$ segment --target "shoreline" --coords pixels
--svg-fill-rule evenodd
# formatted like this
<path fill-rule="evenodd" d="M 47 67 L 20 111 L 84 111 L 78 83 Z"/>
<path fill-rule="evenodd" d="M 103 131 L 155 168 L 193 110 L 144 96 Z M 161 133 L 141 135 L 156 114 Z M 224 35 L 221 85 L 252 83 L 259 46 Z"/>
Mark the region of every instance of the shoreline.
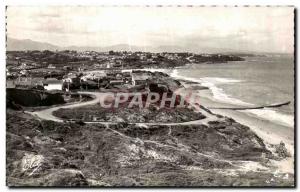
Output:
<path fill-rule="evenodd" d="M 228 109 L 227 110 L 221 109 L 208 109 L 213 113 L 216 115 L 222 115 L 234 119 L 235 121 L 248 127 L 263 140 L 269 150 L 273 153 L 274 149 L 271 145 L 277 145 L 281 142 L 284 143 L 287 150 L 291 155 L 291 157 L 287 157 L 281 160 L 271 160 L 272 164 L 276 167 L 274 173 L 280 172 L 285 173 L 289 173 L 294 174 L 295 168 L 294 159 L 295 161 L 294 149 L 295 151 L 294 140 L 294 127 L 288 127 L 290 126 L 274 122 L 271 120 L 260 118 L 256 115 L 246 111 L 235 111 Z M 215 99 L 212 94 L 212 90 L 208 87 L 202 84 L 201 80 L 197 80 L 194 78 L 186 77 L 178 75 L 175 68 L 171 71 L 168 69 L 142 69 L 150 72 L 157 71 L 162 72 L 168 74 L 172 78 L 181 82 L 184 88 L 192 88 L 192 91 L 194 91 L 199 95 L 201 100 L 199 104 L 206 108 L 211 107 L 241 107 L 246 103 L 240 103 L 234 104 L 232 103 L 220 102 Z M 194 86 L 200 86 L 208 88 L 206 89 L 193 89 Z"/>
<path fill-rule="evenodd" d="M 222 115 L 233 119 L 237 122 L 247 126 L 261 138 L 262 138 L 265 143 L 267 147 L 270 151 L 275 151 L 269 146 L 274 145 L 278 145 L 281 141 L 285 143 L 285 146 L 291 155 L 292 156 L 279 161 L 272 160 L 272 164 L 276 166 L 280 172 L 289 173 L 295 174 L 294 173 L 294 133 L 293 129 L 287 126 L 282 125 L 274 123 L 271 121 L 266 120 L 250 114 L 246 112 L 238 111 L 227 109 L 208 109 L 213 113 L 217 115 Z M 203 90 L 195 90 L 200 97 L 200 105 L 206 108 L 211 107 L 235 107 L 238 105 L 228 104 L 216 101 L 213 97 L 210 89 L 205 89 Z M 190 86 L 181 81 L 186 88 Z M 200 83 L 195 82 L 196 85 Z"/>
<path fill-rule="evenodd" d="M 229 109 L 209 109 L 211 112 L 225 116 L 231 117 L 236 120 L 238 119 L 251 128 L 252 127 L 257 127 L 254 122 L 250 122 L 256 120 L 259 126 L 264 125 L 271 124 L 277 128 L 275 131 L 279 142 L 281 140 L 290 145 L 290 152 L 293 153 L 294 151 L 294 127 L 290 127 L 287 123 L 286 125 L 279 122 L 272 122 L 272 120 L 265 119 L 253 114 L 248 111 L 237 111 L 239 110 L 234 111 Z M 200 97 L 202 101 L 200 104 L 207 108 L 210 107 L 242 107 L 239 103 L 235 104 L 231 103 L 217 101 L 213 96 L 211 91 L 208 86 L 207 89 L 192 89 L 196 86 L 206 87 L 201 84 L 201 80 L 195 81 L 195 78 L 187 78 L 176 74 L 172 76 L 172 74 L 176 68 L 173 68 L 173 70 L 167 69 L 153 69 L 149 68 L 147 69 L 141 69 L 141 70 L 153 72 L 157 71 L 168 74 L 171 78 L 180 81 L 185 88 L 190 88 L 197 93 Z M 254 128 L 263 138 L 266 135 L 270 135 L 271 132 L 274 132 L 273 128 L 269 128 L 267 125 L 267 128 L 263 130 L 260 128 Z M 273 142 L 270 141 L 271 145 L 275 141 L 272 139 Z M 279 136 L 284 135 L 285 137 Z M 265 134 L 262 132 L 266 132 Z"/>

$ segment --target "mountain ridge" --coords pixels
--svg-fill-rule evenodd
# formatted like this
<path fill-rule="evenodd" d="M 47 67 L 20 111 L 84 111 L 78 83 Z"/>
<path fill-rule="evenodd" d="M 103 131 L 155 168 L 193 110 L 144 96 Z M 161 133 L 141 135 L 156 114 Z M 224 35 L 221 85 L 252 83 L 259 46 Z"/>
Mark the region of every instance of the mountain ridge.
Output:
<path fill-rule="evenodd" d="M 43 51 L 41 50 L 59 51 L 64 50 L 87 51 L 95 51 L 104 52 L 112 50 L 115 51 L 131 51 L 160 52 L 203 52 L 203 49 L 204 48 L 198 48 L 194 46 L 192 47 L 186 48 L 181 46 L 173 45 L 161 45 L 156 47 L 150 46 L 140 46 L 124 44 L 119 44 L 108 46 L 101 47 L 91 46 L 67 46 L 63 47 L 52 44 L 51 43 L 35 41 L 30 39 L 16 39 L 8 37 L 7 39 L 6 46 L 7 51 L 19 51 L 36 50 Z M 224 50 L 215 48 L 211 50 L 212 48 L 206 48 L 205 50 L 210 50 L 209 52 L 214 53 L 222 51 L 226 51 Z M 200 51 L 196 51 L 197 48 Z"/>
<path fill-rule="evenodd" d="M 137 52 L 135 51 L 152 52 L 183 52 L 206 53 L 254 53 L 258 52 L 243 50 L 228 49 L 220 48 L 206 47 L 202 47 L 195 45 L 191 45 L 187 47 L 180 46 L 176 45 L 161 45 L 156 47 L 150 46 L 140 46 L 124 44 L 119 44 L 108 46 L 100 47 L 102 46 L 67 46 L 63 47 L 49 43 L 36 41 L 29 39 L 18 39 L 7 37 L 6 44 L 6 51 L 23 51 L 36 50 L 41 51 L 45 50 L 56 51 L 56 50 L 60 51 L 64 50 L 85 51 L 91 51 L 106 52 L 111 50 L 116 51 L 130 51 Z"/>

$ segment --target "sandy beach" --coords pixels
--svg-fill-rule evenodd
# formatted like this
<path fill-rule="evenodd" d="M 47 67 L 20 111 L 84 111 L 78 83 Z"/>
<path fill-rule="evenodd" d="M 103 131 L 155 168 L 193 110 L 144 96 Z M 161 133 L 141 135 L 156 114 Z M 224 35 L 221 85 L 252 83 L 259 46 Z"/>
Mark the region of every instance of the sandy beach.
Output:
<path fill-rule="evenodd" d="M 210 109 L 213 113 L 218 114 L 232 118 L 238 122 L 249 127 L 260 137 L 263 139 L 267 147 L 272 151 L 275 150 L 270 147 L 270 145 L 278 145 L 281 141 L 284 142 L 286 147 L 288 151 L 292 156 L 288 158 L 281 161 L 275 161 L 273 162 L 275 166 L 278 166 L 278 170 L 282 172 L 294 173 L 294 132 L 293 128 L 275 123 L 262 118 L 258 118 L 245 111 L 241 111 L 225 109 Z M 202 90 L 198 91 L 196 89 L 200 98 L 200 104 L 207 108 L 224 107 L 236 107 L 235 105 L 227 104 L 216 101 L 212 96 L 210 90 Z"/>
<path fill-rule="evenodd" d="M 287 124 L 283 124 L 280 122 L 274 122 L 266 118 L 256 116 L 248 110 L 240 110 L 218 109 L 209 109 L 212 108 L 216 108 L 229 107 L 227 108 L 241 107 L 240 105 L 236 105 L 225 102 L 221 102 L 214 98 L 211 89 L 203 89 L 201 90 L 197 89 L 197 86 L 202 86 L 201 81 L 194 82 L 195 78 L 189 78 L 181 76 L 177 74 L 171 74 L 175 71 L 163 69 L 140 69 L 147 71 L 157 71 L 166 73 L 171 75 L 171 77 L 180 81 L 186 89 L 190 89 L 200 97 L 200 102 L 199 104 L 207 108 L 214 113 L 218 114 L 232 118 L 238 122 L 251 128 L 258 136 L 262 138 L 267 146 L 274 145 L 278 145 L 281 141 L 285 143 L 285 146 L 292 157 L 291 157 L 280 162 L 274 162 L 279 165 L 277 166 L 282 168 L 282 171 L 293 173 L 294 171 L 294 128 Z M 270 148 L 271 152 L 274 149 Z"/>

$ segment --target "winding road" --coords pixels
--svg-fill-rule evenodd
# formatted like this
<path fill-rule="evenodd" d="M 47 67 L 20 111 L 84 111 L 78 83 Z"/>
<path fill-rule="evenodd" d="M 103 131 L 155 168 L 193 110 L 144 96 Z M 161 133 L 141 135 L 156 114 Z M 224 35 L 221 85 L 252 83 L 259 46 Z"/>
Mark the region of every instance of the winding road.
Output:
<path fill-rule="evenodd" d="M 93 105 L 99 103 L 100 101 L 103 97 L 105 93 L 97 92 L 78 92 L 78 94 L 86 95 L 90 95 L 94 97 L 94 99 L 90 101 L 82 102 L 77 102 L 70 104 L 63 105 L 61 106 L 57 106 L 42 110 L 31 112 L 27 111 L 25 112 L 41 119 L 54 121 L 57 122 L 63 122 L 65 121 L 53 115 L 53 112 L 60 109 L 64 109 L 81 107 L 89 105 Z"/>
<path fill-rule="evenodd" d="M 67 109 L 81 107 L 90 105 L 94 105 L 100 102 L 100 101 L 105 98 L 103 97 L 108 94 L 104 92 L 78 92 L 78 94 L 81 94 L 90 95 L 94 97 L 94 99 L 90 101 L 82 102 L 77 102 L 70 104 L 66 104 L 61 106 L 57 106 L 42 110 L 33 112 L 25 111 L 25 112 L 34 116 L 40 119 L 53 121 L 58 122 L 64 122 L 66 121 L 62 119 L 53 115 L 53 112 L 58 110 L 61 109 Z M 195 112 L 201 112 L 204 116 L 205 114 L 206 118 L 199 120 L 190 121 L 186 122 L 177 122 L 171 123 L 173 122 L 164 123 L 160 122 L 150 123 L 128 123 L 131 124 L 135 124 L 140 126 L 155 125 L 185 125 L 202 124 L 206 124 L 209 122 L 207 121 L 217 120 L 216 116 L 209 113 L 202 109 L 197 106 L 193 106 L 198 110 Z M 91 121 L 87 121 L 83 123 L 91 124 L 95 124 L 96 123 L 108 125 L 114 124 L 118 124 L 118 122 Z"/>

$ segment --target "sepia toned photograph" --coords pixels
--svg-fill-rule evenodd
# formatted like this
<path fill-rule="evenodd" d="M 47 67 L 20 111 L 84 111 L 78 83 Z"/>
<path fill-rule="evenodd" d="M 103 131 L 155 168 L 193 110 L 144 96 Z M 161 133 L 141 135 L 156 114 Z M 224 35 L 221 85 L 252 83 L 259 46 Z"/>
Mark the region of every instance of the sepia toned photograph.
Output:
<path fill-rule="evenodd" d="M 289 6 L 156 6 L 6 6 L 6 186 L 11 187 L 236 187 L 295 187 L 295 89 L 295 7 Z"/>

